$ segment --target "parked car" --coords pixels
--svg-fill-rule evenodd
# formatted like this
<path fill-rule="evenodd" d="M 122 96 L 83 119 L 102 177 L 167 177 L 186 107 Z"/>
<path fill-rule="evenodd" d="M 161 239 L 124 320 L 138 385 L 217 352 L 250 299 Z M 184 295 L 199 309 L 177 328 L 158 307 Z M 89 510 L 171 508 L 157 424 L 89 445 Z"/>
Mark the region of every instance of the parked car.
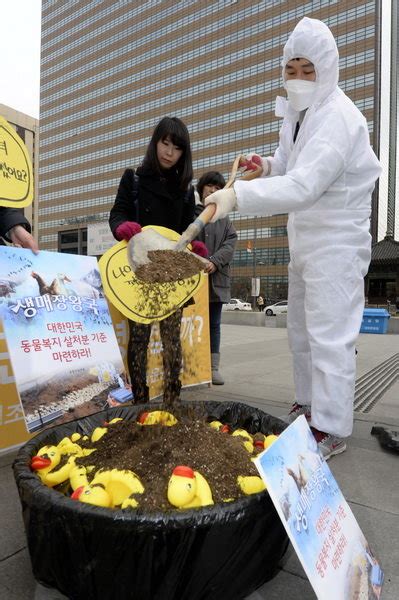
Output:
<path fill-rule="evenodd" d="M 229 311 L 230 310 L 237 310 L 248 311 L 252 310 L 251 304 L 247 302 L 244 302 L 239 299 L 235 298 L 232 298 L 229 303 L 224 304 L 223 306 L 223 310 Z"/>
<path fill-rule="evenodd" d="M 276 302 L 275 304 L 269 305 L 265 307 L 264 311 L 266 315 L 271 316 L 284 313 L 287 313 L 287 307 L 288 303 L 287 299 L 282 301 Z"/>

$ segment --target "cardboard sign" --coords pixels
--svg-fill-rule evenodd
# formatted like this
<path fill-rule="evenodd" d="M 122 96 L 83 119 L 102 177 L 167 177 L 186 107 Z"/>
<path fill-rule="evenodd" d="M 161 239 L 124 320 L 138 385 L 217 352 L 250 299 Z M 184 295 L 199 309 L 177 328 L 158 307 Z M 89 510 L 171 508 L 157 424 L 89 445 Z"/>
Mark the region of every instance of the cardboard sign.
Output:
<path fill-rule="evenodd" d="M 128 261 L 126 241 L 120 241 L 103 255 L 99 262 L 105 293 L 110 302 L 127 318 L 134 321 L 146 324 L 162 320 L 172 314 L 183 305 L 198 291 L 204 280 L 204 276 L 202 272 L 175 283 L 159 283 L 144 284 L 136 277 Z M 151 227 L 169 239 L 177 241 L 181 236 L 175 232 L 162 227 Z"/>
<path fill-rule="evenodd" d="M 124 369 L 106 300 L 103 293 L 96 258 L 41 251 L 37 256 L 29 250 L 9 247 L 0 247 L 0 311 L 12 365 L 28 431 L 34 432 L 50 424 L 54 425 L 97 412 L 107 405 L 107 393 L 115 387 L 124 385 Z"/>
<path fill-rule="evenodd" d="M 194 303 L 183 310 L 180 336 L 182 348 L 182 369 L 180 378 L 183 387 L 190 387 L 211 382 L 210 346 L 209 333 L 209 313 L 207 276 L 205 276 L 204 283 L 193 297 Z M 150 400 L 162 394 L 163 390 L 163 371 L 162 348 L 159 325 L 155 322 L 152 327 L 147 354 L 147 383 L 149 387 Z M 126 358 L 128 342 L 128 321 L 114 306 L 110 305 L 110 310 L 119 346 L 127 369 Z"/>
<path fill-rule="evenodd" d="M 33 175 L 31 161 L 26 147 L 22 140 L 17 133 L 5 119 L 0 116 L 0 206 L 19 208 L 25 207 L 31 204 L 33 200 Z"/>
<path fill-rule="evenodd" d="M 383 573 L 350 508 L 342 494 L 326 462 L 319 452 L 313 435 L 303 414 L 289 426 L 270 447 L 256 458 L 255 463 L 296 552 L 318 598 L 325 600 L 346 600 L 380 598 L 383 580 Z"/>
<path fill-rule="evenodd" d="M 0 451 L 12 448 L 28 440 L 29 436 L 26 428 L 23 410 L 15 383 L 15 380 L 10 361 L 1 319 L 0 320 Z"/>

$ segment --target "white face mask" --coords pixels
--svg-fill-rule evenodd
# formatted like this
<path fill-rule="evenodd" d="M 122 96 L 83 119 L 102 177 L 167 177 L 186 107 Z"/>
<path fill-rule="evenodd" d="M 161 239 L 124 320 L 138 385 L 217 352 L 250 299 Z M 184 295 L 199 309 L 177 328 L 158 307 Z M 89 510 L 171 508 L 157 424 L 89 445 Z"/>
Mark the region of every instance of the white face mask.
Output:
<path fill-rule="evenodd" d="M 299 112 L 308 108 L 312 103 L 316 90 L 317 84 L 315 81 L 311 81 L 298 79 L 290 79 L 285 81 L 285 89 L 286 87 L 289 102 L 293 109 Z"/>

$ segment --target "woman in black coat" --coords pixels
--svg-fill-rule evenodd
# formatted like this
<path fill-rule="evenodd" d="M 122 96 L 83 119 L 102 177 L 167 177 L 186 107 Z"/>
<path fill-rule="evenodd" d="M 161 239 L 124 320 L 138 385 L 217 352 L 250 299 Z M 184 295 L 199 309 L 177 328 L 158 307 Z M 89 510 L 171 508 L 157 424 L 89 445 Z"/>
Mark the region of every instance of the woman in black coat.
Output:
<path fill-rule="evenodd" d="M 209 285 L 209 309 L 212 382 L 215 386 L 224 384 L 224 380 L 219 370 L 220 356 L 221 316 L 223 303 L 230 302 L 230 264 L 233 258 L 235 248 L 237 241 L 237 233 L 229 218 L 225 217 L 214 223 L 208 223 L 198 237 L 205 243 L 209 254 L 209 262 L 205 269 L 210 278 Z M 206 197 L 225 186 L 225 181 L 220 172 L 210 171 L 202 175 L 197 184 L 198 195 L 201 203 L 196 206 L 196 215 L 200 214 L 204 207 L 203 203 Z"/>
<path fill-rule="evenodd" d="M 110 213 L 109 223 L 114 237 L 119 240 L 128 240 L 134 235 L 140 232 L 142 226 L 151 225 L 167 227 L 179 233 L 183 232 L 193 220 L 195 204 L 193 190 L 190 185 L 193 174 L 189 133 L 184 123 L 176 117 L 165 117 L 159 122 L 154 131 L 143 161 L 136 171 L 129 169 L 125 171 L 120 182 L 114 205 Z M 182 353 L 180 335 L 182 309 L 178 309 L 175 313 L 160 322 L 160 331 L 163 348 L 164 388 L 164 403 L 171 403 L 179 397 L 181 388 L 180 375 L 182 364 Z M 146 380 L 147 368 L 147 349 L 151 332 L 151 326 L 129 320 L 128 366 L 135 403 L 149 402 L 149 391 Z M 200 254 L 204 254 L 204 246 L 197 242 L 192 249 Z"/>

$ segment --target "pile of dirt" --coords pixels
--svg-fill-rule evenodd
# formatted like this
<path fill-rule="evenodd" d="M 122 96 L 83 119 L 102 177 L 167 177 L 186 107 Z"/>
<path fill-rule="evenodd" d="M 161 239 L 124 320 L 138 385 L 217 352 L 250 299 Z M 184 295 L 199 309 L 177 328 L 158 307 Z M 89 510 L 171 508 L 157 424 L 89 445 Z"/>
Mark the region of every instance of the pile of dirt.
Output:
<path fill-rule="evenodd" d="M 76 463 L 86 466 L 94 465 L 93 477 L 96 470 L 113 468 L 131 470 L 139 477 L 145 489 L 144 494 L 136 496 L 140 509 L 168 511 L 174 509 L 167 500 L 167 488 L 169 479 L 176 466 L 185 465 L 201 473 L 209 483 L 215 504 L 230 499 L 235 499 L 244 496 L 237 484 L 237 476 L 247 476 L 259 474 L 251 459 L 252 455 L 243 446 L 243 438 L 214 430 L 204 419 L 188 414 L 173 412 L 178 418 L 178 423 L 172 426 L 154 425 L 143 426 L 133 421 L 122 421 L 108 426 L 108 432 L 95 444 L 87 444 L 97 450 L 86 457 L 77 459 Z"/>
<path fill-rule="evenodd" d="M 135 272 L 136 276 L 141 280 L 150 283 L 166 283 L 185 279 L 189 278 L 198 273 L 204 268 L 204 263 L 197 258 L 194 254 L 182 251 L 164 250 L 153 250 L 148 252 L 149 262 L 137 268 Z"/>

